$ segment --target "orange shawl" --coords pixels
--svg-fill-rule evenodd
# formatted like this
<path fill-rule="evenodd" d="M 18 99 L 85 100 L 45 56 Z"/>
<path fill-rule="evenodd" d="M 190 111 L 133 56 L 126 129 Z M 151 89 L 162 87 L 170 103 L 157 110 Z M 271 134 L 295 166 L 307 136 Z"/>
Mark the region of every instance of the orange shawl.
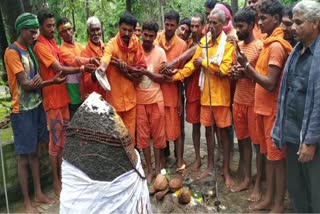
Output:
<path fill-rule="evenodd" d="M 118 68 L 110 63 L 111 57 L 115 57 L 124 61 L 129 65 L 135 67 L 139 67 L 147 68 L 144 58 L 143 51 L 141 44 L 136 36 L 134 35 L 131 36 L 128 47 L 121 39 L 119 32 L 115 38 L 111 39 L 106 46 L 103 57 L 102 57 L 101 61 L 108 65 L 106 72 L 107 77 L 109 81 L 111 87 L 111 91 L 106 94 L 106 99 L 116 110 L 118 112 L 128 111 L 129 110 L 136 106 L 136 92 L 135 87 L 133 82 L 119 72 Z"/>
<path fill-rule="evenodd" d="M 176 41 L 178 37 L 175 33 L 174 36 L 170 39 L 171 40 L 167 42 L 166 39 L 165 35 L 165 31 L 162 31 L 159 35 L 156 42 L 158 42 L 156 43 L 166 51 L 164 52 L 167 52 L 171 50 L 176 44 Z"/>
<path fill-rule="evenodd" d="M 258 59 L 256 66 L 256 70 L 263 75 L 267 76 L 269 72 L 269 67 L 270 45 L 275 42 L 279 42 L 287 52 L 289 56 L 292 49 L 291 45 L 287 41 L 283 39 L 284 33 L 281 27 L 277 27 L 273 32 L 263 43 L 263 48 Z M 281 76 L 278 81 L 277 86 L 272 92 L 269 92 L 260 85 L 256 84 L 255 93 L 255 106 L 254 108 L 256 113 L 264 115 L 271 115 L 277 111 L 277 101 L 278 93 L 281 81 Z"/>
<path fill-rule="evenodd" d="M 59 48 L 56 43 L 54 39 L 50 39 L 50 40 L 46 38 L 41 34 L 40 34 L 37 39 L 37 41 L 44 43 L 46 46 L 50 47 L 50 49 L 52 53 L 58 61 L 62 64 L 64 64 L 62 57 L 60 56 L 60 52 Z"/>
<path fill-rule="evenodd" d="M 96 92 L 100 94 L 104 97 L 105 96 L 105 92 L 99 84 L 98 82 L 93 82 L 91 76 L 91 75 L 92 74 L 84 72 L 82 76 L 80 84 L 80 90 L 81 98 L 82 100 L 86 99 L 87 96 L 93 92 Z M 81 56 L 89 58 L 94 57 L 102 57 L 104 49 L 104 44 L 101 40 L 100 45 L 101 46 L 98 46 L 94 44 L 89 39 L 88 43 L 85 48 L 81 52 Z"/>
<path fill-rule="evenodd" d="M 268 75 L 268 65 L 269 57 L 268 57 L 270 53 L 270 48 L 268 48 L 271 44 L 275 42 L 279 42 L 285 49 L 288 53 L 289 55 L 292 50 L 290 43 L 283 39 L 284 33 L 282 28 L 281 27 L 277 27 L 270 36 L 266 38 L 263 42 L 264 47 L 263 48 L 258 59 L 256 66 L 256 70 L 260 73 L 264 75 Z"/>
<path fill-rule="evenodd" d="M 128 58 L 132 55 L 133 59 L 128 59 L 127 63 L 130 65 L 135 66 L 141 66 L 145 68 L 146 68 L 146 64 L 144 58 L 143 52 L 141 48 L 140 49 L 141 45 L 139 38 L 133 34 L 130 39 L 129 41 L 129 45 L 127 46 L 123 41 L 120 36 L 120 33 L 118 32 L 115 38 L 118 47 L 121 51 L 122 53 L 126 53 Z M 117 57 L 120 58 L 122 57 Z"/>
<path fill-rule="evenodd" d="M 98 58 L 102 57 L 105 45 L 104 44 L 101 40 L 100 45 L 101 46 L 98 46 L 92 43 L 90 39 L 88 42 L 88 43 L 84 49 L 82 50 L 81 55 L 83 57 L 89 57 L 87 58 L 94 57 L 100 57 Z"/>

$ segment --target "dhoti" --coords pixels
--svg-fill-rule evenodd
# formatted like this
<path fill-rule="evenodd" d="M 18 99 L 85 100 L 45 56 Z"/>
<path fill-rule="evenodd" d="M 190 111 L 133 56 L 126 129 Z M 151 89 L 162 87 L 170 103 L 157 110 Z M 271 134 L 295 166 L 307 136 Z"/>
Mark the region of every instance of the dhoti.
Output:
<path fill-rule="evenodd" d="M 137 213 L 152 213 L 146 179 L 142 179 L 134 170 L 129 171 L 121 175 L 110 182 L 92 180 L 83 172 L 71 164 L 64 160 L 63 159 L 62 168 L 62 191 L 60 197 L 60 213 Z M 138 159 L 136 168 L 144 177 L 144 174 L 139 154 L 136 151 Z M 104 168 L 108 166 L 100 166 Z"/>

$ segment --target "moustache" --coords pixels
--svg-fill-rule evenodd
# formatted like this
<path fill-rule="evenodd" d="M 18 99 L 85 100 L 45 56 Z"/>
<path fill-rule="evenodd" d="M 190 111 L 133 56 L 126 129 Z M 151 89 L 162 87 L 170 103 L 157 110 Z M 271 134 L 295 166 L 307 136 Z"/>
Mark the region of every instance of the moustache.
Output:
<path fill-rule="evenodd" d="M 120 38 L 128 40 L 131 38 L 128 36 L 123 36 Z"/>

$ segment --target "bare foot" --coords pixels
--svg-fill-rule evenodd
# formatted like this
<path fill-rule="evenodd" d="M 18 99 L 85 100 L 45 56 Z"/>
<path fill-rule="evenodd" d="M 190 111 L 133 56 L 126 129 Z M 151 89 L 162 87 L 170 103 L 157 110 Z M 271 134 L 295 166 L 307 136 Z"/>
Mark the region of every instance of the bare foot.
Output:
<path fill-rule="evenodd" d="M 279 206 L 281 205 L 274 205 L 270 212 L 271 213 L 283 213 L 284 211 L 284 206 L 283 205 Z"/>
<path fill-rule="evenodd" d="M 150 183 L 151 183 L 153 178 L 154 178 L 154 174 L 152 173 L 148 173 L 147 178 L 147 182 Z"/>
<path fill-rule="evenodd" d="M 54 181 L 53 185 L 55 194 L 59 197 L 62 189 L 61 183 L 60 182 L 56 183 Z"/>
<path fill-rule="evenodd" d="M 233 185 L 235 186 L 231 187 L 231 192 L 238 192 L 249 189 L 250 185 L 251 185 L 251 181 L 249 179 L 249 181 L 247 180 L 246 182 L 246 180 L 242 182 L 238 185 Z"/>
<path fill-rule="evenodd" d="M 242 165 L 243 164 L 239 164 L 239 165 L 236 171 L 235 175 L 240 178 L 243 177 L 244 177 L 244 169 Z"/>
<path fill-rule="evenodd" d="M 150 186 L 148 183 L 148 190 L 150 195 L 154 195 L 156 191 L 154 187 L 152 187 L 154 186 L 150 184 Z"/>
<path fill-rule="evenodd" d="M 199 169 L 201 165 L 201 161 L 195 161 L 194 163 L 190 165 L 189 169 L 194 172 L 200 171 L 199 170 Z"/>
<path fill-rule="evenodd" d="M 35 202 L 38 203 L 50 204 L 54 204 L 55 202 L 56 201 L 46 196 L 46 195 L 42 193 L 35 196 Z"/>
<path fill-rule="evenodd" d="M 231 176 L 229 175 L 227 176 L 225 176 L 225 184 L 227 188 L 230 188 L 234 186 L 235 184 Z"/>
<path fill-rule="evenodd" d="M 36 209 L 38 208 L 33 207 L 31 203 L 26 203 L 24 204 L 25 210 L 25 212 L 28 213 L 41 213 Z"/>
<path fill-rule="evenodd" d="M 261 197 L 261 193 L 260 190 L 256 189 L 254 189 L 250 196 L 249 195 L 248 201 L 252 202 L 256 202 L 260 201 Z"/>
<path fill-rule="evenodd" d="M 268 210 L 270 210 L 271 206 L 271 202 L 264 200 L 253 204 L 249 206 L 249 210 L 252 211 Z"/>
<path fill-rule="evenodd" d="M 203 171 L 197 176 L 197 180 L 200 180 L 205 178 L 209 176 L 213 176 L 214 174 L 213 173 L 213 169 L 207 169 Z"/>

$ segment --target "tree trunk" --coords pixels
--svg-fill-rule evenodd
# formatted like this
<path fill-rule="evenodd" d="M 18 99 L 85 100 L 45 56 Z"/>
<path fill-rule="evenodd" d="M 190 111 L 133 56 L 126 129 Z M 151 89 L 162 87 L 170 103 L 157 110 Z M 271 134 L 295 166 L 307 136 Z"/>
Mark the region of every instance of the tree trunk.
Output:
<path fill-rule="evenodd" d="M 5 26 L 3 20 L 2 14 L 0 10 L 0 54 L 1 60 L 3 64 L 3 67 L 0 68 L 3 71 L 4 65 L 4 54 L 5 50 L 8 46 L 8 44 L 5 32 Z M 0 79 L 7 81 L 7 77 L 6 72 L 1 72 L 0 71 L 1 76 Z"/>
<path fill-rule="evenodd" d="M 232 0 L 231 3 L 231 7 L 234 15 L 238 10 L 238 0 Z"/>
<path fill-rule="evenodd" d="M 10 41 L 11 43 L 15 41 L 17 37 L 15 30 L 15 21 L 18 16 L 22 13 L 24 12 L 24 6 L 22 2 L 22 0 L 1 0 L 1 7 L 0 7 L 6 29 L 10 38 Z"/>
<path fill-rule="evenodd" d="M 73 29 L 75 33 L 76 31 L 76 25 L 75 18 L 75 14 L 74 10 L 75 10 L 74 0 L 71 0 L 71 9 L 72 17 Z"/>
<path fill-rule="evenodd" d="M 90 0 L 85 0 L 86 16 L 86 19 L 87 21 L 90 15 L 89 1 Z"/>
<path fill-rule="evenodd" d="M 131 13 L 131 7 L 132 9 L 131 4 L 131 0 L 126 0 L 126 11 L 127 11 Z"/>
<path fill-rule="evenodd" d="M 238 7 L 238 0 L 231 0 L 231 7 L 233 14 L 237 14 L 235 13 L 237 12 L 239 8 Z"/>
<path fill-rule="evenodd" d="M 25 13 L 26 12 L 32 13 L 33 11 L 33 9 L 32 4 L 30 0 L 21 0 L 23 3 Z"/>
<path fill-rule="evenodd" d="M 160 11 L 160 21 L 161 25 L 160 26 L 162 30 L 164 27 L 164 14 L 163 7 L 164 1 L 163 0 L 159 0 L 159 4 L 160 8 L 159 7 Z"/>

